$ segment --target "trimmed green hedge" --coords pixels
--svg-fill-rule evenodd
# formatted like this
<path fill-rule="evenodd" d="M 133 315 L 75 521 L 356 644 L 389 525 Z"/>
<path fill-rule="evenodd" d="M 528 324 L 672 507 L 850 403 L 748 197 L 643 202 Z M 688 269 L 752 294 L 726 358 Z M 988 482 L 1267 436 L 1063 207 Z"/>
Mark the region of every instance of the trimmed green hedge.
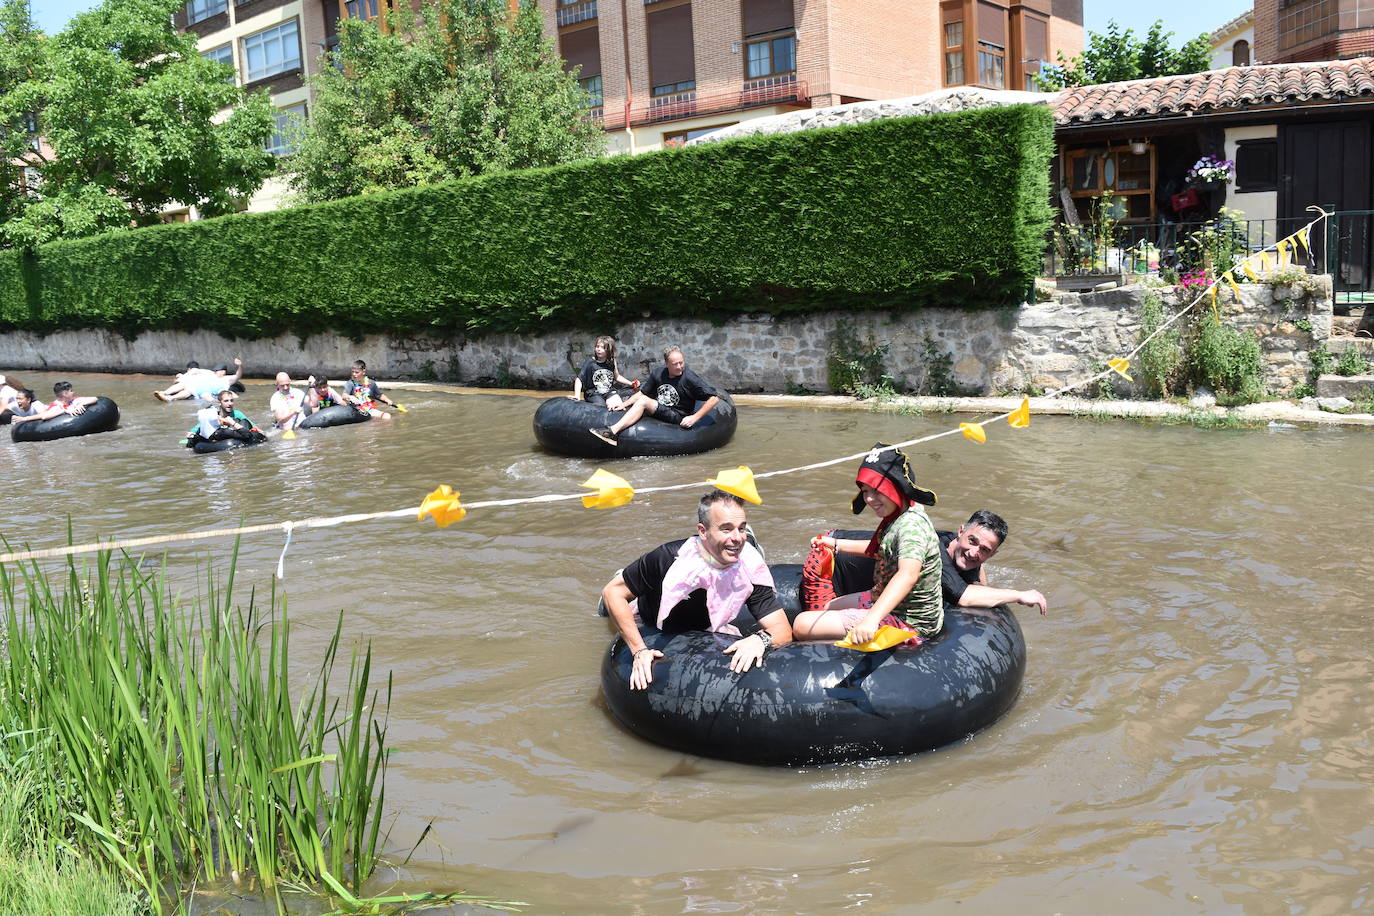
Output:
<path fill-rule="evenodd" d="M 238 337 L 335 330 L 352 335 L 370 333 L 525 331 L 552 325 L 605 327 L 647 309 L 659 315 L 919 306 L 995 307 L 1019 302 L 1039 269 L 1043 240 L 1049 224 L 1048 175 L 1053 122 L 1044 107 L 1018 106 L 762 137 L 471 179 L 264 214 L 247 214 L 45 245 L 27 265 L 15 253 L 0 253 L 0 326 L 44 331 L 75 326 L 115 328 L 130 336 L 149 328 L 209 328 Z"/>

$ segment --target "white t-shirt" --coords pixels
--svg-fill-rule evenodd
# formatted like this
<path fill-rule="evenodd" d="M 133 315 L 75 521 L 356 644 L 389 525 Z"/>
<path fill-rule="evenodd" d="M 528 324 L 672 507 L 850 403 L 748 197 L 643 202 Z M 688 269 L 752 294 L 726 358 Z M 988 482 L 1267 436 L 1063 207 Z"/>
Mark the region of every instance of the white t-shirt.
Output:
<path fill-rule="evenodd" d="M 219 407 L 216 405 L 202 409 L 197 412 L 197 417 L 199 425 L 199 434 L 202 438 L 209 439 L 220 427 Z"/>
<path fill-rule="evenodd" d="M 0 408 L 9 407 L 12 411 L 15 407 L 15 401 L 17 397 L 17 390 L 7 384 L 4 384 L 0 386 Z"/>
<path fill-rule="evenodd" d="M 194 396 L 201 398 L 213 398 L 221 391 L 228 387 L 228 383 L 225 378 L 210 370 L 195 369 L 187 371 L 183 376 L 182 383 Z"/>
<path fill-rule="evenodd" d="M 269 401 L 269 408 L 275 421 L 278 414 L 288 410 L 294 413 L 300 413 L 304 400 L 303 391 L 292 388 L 285 392 L 278 390 L 273 393 Z"/>
<path fill-rule="evenodd" d="M 34 400 L 30 405 L 29 409 L 25 410 L 18 407 L 17 403 L 11 407 L 12 413 L 18 417 L 27 417 L 34 416 L 46 409 L 46 405 L 41 402 Z"/>

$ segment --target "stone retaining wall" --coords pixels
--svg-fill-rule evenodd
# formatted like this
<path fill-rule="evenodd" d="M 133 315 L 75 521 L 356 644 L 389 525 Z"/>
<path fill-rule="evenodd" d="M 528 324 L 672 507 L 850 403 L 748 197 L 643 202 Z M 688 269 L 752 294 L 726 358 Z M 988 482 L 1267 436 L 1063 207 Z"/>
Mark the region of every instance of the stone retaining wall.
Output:
<path fill-rule="evenodd" d="M 948 357 L 952 381 L 968 393 L 990 394 L 1027 388 L 1054 389 L 1100 370 L 1108 358 L 1128 352 L 1137 344 L 1142 286 L 1079 294 L 1059 293 L 1054 300 L 1000 311 L 926 310 L 905 313 L 859 312 L 731 318 L 718 326 L 703 320 L 673 320 L 651 317 L 618 328 L 621 371 L 642 379 L 661 362 L 661 347 L 673 343 L 685 349 L 689 364 L 713 382 L 733 391 L 827 390 L 827 356 L 841 339 L 889 347 L 881 362 L 885 372 L 914 389 L 927 389 L 933 353 L 941 363 Z M 344 378 L 352 359 L 365 359 L 374 378 L 427 378 L 481 385 L 568 388 L 595 335 L 562 331 L 530 336 L 496 335 L 470 339 L 372 336 L 356 343 L 332 334 L 235 342 L 209 332 L 147 332 L 133 340 L 105 331 L 72 331 L 45 336 L 13 331 L 0 337 L 0 370 L 113 371 L 171 374 L 193 358 L 208 366 L 242 355 L 249 377 L 264 377 L 284 368 L 298 378 L 322 369 L 335 378 Z M 1296 286 L 1244 285 L 1240 304 L 1226 291 L 1218 306 L 1228 324 L 1260 336 L 1266 389 L 1284 395 L 1309 375 L 1307 351 L 1330 336 L 1332 308 L 1329 278 L 1317 277 Z M 1126 396 L 1136 393 L 1123 381 L 1115 389 Z M 1178 294 L 1167 288 L 1161 292 L 1175 302 Z"/>

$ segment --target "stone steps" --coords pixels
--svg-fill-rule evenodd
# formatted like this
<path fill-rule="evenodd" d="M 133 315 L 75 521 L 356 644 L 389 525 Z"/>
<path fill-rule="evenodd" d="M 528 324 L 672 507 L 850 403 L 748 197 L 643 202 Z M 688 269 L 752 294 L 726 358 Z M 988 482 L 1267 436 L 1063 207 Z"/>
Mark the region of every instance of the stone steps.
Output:
<path fill-rule="evenodd" d="M 1349 350 L 1353 350 L 1360 353 L 1367 359 L 1374 359 L 1374 339 L 1348 336 L 1332 336 L 1327 340 L 1326 345 L 1329 352 L 1339 355 Z"/>
<path fill-rule="evenodd" d="M 1364 398 L 1374 394 L 1374 375 L 1343 376 L 1331 374 L 1320 375 L 1316 383 L 1317 397 L 1322 398 L 1344 397 L 1353 400 Z"/>

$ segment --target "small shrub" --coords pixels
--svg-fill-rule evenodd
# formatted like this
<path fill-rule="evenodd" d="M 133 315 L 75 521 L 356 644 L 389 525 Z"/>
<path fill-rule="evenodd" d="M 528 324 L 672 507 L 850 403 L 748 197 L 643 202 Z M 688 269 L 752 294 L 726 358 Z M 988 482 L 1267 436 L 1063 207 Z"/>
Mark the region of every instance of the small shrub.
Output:
<path fill-rule="evenodd" d="M 1318 376 L 1332 373 L 1336 361 L 1323 343 L 1309 350 L 1309 357 L 1311 364 L 1313 381 Z"/>
<path fill-rule="evenodd" d="M 853 327 L 849 322 L 841 320 L 837 324 L 831 337 L 827 362 L 827 381 L 832 391 L 859 396 L 859 388 L 879 386 L 886 379 L 890 387 L 892 381 L 884 372 L 883 362 L 889 352 L 890 344 L 879 343 L 870 333 L 866 340 L 860 340 Z"/>
<path fill-rule="evenodd" d="M 1356 349 L 1345 349 L 1335 363 L 1334 370 L 1337 375 L 1348 377 L 1367 374 L 1371 363 Z"/>
<path fill-rule="evenodd" d="M 1156 336 L 1143 346 L 1138 355 L 1138 373 L 1149 395 L 1158 398 L 1166 398 L 1178 391 L 1184 360 L 1180 334 L 1176 326 L 1171 326 L 1168 330 Z M 1148 338 L 1162 327 L 1166 320 L 1162 299 L 1155 291 L 1149 291 L 1144 298 L 1141 311 L 1141 340 Z"/>
<path fill-rule="evenodd" d="M 1261 381 L 1261 356 L 1258 341 L 1254 336 L 1226 327 L 1209 314 L 1195 323 L 1195 335 L 1188 349 L 1187 357 L 1192 378 L 1211 387 L 1217 393 L 1218 404 L 1254 402 L 1264 396 Z"/>
<path fill-rule="evenodd" d="M 415 378 L 420 381 L 424 381 L 428 382 L 437 381 L 438 377 L 433 360 L 426 360 L 418 366 L 415 374 Z"/>

